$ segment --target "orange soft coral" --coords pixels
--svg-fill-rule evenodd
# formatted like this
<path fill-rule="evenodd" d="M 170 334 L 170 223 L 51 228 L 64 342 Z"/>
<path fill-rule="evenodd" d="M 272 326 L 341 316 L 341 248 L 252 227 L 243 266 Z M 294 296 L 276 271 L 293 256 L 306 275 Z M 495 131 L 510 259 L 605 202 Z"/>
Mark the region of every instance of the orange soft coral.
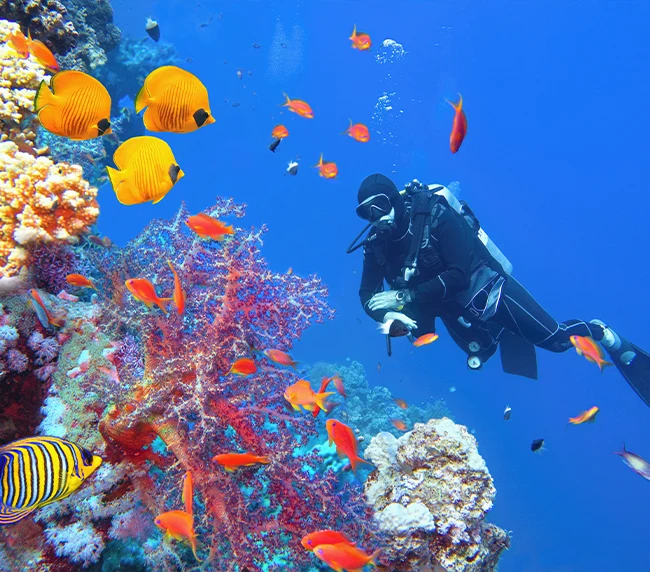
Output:
<path fill-rule="evenodd" d="M 20 152 L 14 143 L 0 143 L 0 277 L 17 275 L 29 262 L 28 245 L 40 242 L 76 242 L 79 235 L 88 231 L 98 218 L 97 190 L 82 178 L 82 167 L 65 163 L 56 164 L 47 157 L 34 158 L 31 154 Z"/>

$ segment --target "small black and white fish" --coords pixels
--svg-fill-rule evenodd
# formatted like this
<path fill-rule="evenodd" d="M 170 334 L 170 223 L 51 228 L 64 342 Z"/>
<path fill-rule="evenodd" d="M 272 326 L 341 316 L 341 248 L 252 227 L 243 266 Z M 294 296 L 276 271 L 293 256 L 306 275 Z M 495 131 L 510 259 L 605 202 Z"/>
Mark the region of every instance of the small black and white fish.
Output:
<path fill-rule="evenodd" d="M 531 451 L 533 452 L 537 452 L 541 450 L 542 450 L 544 443 L 544 439 L 536 439 L 532 442 L 531 447 Z"/>
<path fill-rule="evenodd" d="M 148 18 L 145 26 L 145 30 L 151 39 L 152 39 L 156 42 L 158 42 L 160 38 L 160 34 L 161 34 L 159 25 L 158 25 L 157 21 L 150 19 L 152 18 Z"/>
<path fill-rule="evenodd" d="M 510 406 L 509 405 L 505 408 L 503 416 L 504 420 L 509 420 L 511 416 L 511 412 L 512 410 Z"/>
<path fill-rule="evenodd" d="M 275 139 L 269 146 L 270 151 L 275 152 L 281 141 L 281 139 Z"/>
<path fill-rule="evenodd" d="M 289 174 L 293 176 L 297 175 L 298 171 L 298 167 L 299 165 L 298 163 L 294 161 L 290 161 L 288 165 L 287 172 Z"/>

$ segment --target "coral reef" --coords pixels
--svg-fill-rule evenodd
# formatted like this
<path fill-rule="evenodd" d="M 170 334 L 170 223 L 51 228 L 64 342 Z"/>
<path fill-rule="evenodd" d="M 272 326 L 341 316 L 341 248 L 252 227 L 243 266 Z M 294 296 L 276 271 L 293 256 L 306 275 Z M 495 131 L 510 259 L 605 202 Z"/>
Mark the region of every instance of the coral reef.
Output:
<path fill-rule="evenodd" d="M 478 453 L 476 440 L 466 429 L 447 418 L 430 420 L 427 424 L 417 423 L 415 428 L 398 439 L 388 433 L 381 433 L 374 437 L 365 452 L 366 456 L 377 468 L 365 482 L 365 492 L 381 531 L 388 537 L 383 558 L 392 571 L 413 571 L 436 570 L 451 572 L 465 572 L 494 570 L 502 550 L 509 547 L 510 539 L 505 531 L 484 521 L 486 514 L 491 509 L 496 492 L 492 479 L 483 459 Z"/>
<path fill-rule="evenodd" d="M 77 45 L 79 35 L 69 18 L 68 11 L 61 1 L 57 0 L 40 1 L 36 0 L 1 0 L 0 5 L 0 17 L 18 23 L 26 35 L 28 30 L 34 39 L 42 40 L 55 54 L 65 54 Z"/>
<path fill-rule="evenodd" d="M 195 491 L 195 528 L 200 544 L 199 554 L 214 569 L 236 572 L 279 569 L 307 571 L 314 558 L 299 545 L 302 535 L 321 528 L 342 527 L 357 541 L 371 545 L 372 520 L 359 483 L 342 483 L 335 472 L 327 470 L 322 452 L 299 450 L 317 435 L 316 419 L 287 410 L 283 394 L 286 387 L 297 380 L 297 373 L 257 357 L 259 372 L 244 378 L 227 374 L 234 359 L 250 353 L 250 347 L 288 349 L 308 325 L 333 316 L 325 300 L 327 291 L 318 278 L 273 273 L 262 259 L 260 248 L 265 229 L 236 228 L 236 236 L 222 243 L 200 239 L 183 225 L 189 214 L 184 205 L 172 221 L 154 221 L 125 248 L 62 247 L 73 254 L 79 266 L 92 274 L 100 291 L 87 302 L 64 293 L 48 300 L 56 311 L 66 311 L 66 321 L 58 336 L 60 347 L 57 366 L 48 385 L 39 432 L 63 436 L 103 456 L 106 469 L 79 493 L 38 513 L 38 524 L 45 529 L 44 541 L 31 541 L 23 550 L 44 569 L 52 562 L 84 567 L 103 558 L 150 570 L 183 569 L 193 562 L 192 552 L 184 543 L 164 543 L 158 531 L 146 534 L 156 514 L 178 507 L 181 477 L 188 469 L 193 475 Z M 150 278 L 161 296 L 170 296 L 174 281 L 165 260 L 172 260 L 187 294 L 185 313 L 179 316 L 172 305 L 169 315 L 136 301 L 123 285 L 126 277 Z M 210 460 L 218 453 L 243 451 L 269 455 L 272 464 L 228 474 Z M 216 217 L 242 219 L 245 207 L 222 199 L 207 212 Z M 150 537 L 128 556 L 134 538 Z M 63 265 L 72 261 L 59 253 Z"/>
<path fill-rule="evenodd" d="M 33 113 L 34 109 L 33 104 L 35 94 L 39 84 L 45 76 L 45 69 L 31 56 L 24 58 L 20 57 L 7 43 L 7 39 L 10 34 L 18 32 L 20 28 L 17 24 L 0 19 L 0 67 L 2 71 L 0 75 L 0 142 L 4 141 L 9 139 L 20 146 L 32 147 L 36 136 L 37 121 Z"/>
<path fill-rule="evenodd" d="M 313 385 L 317 385 L 323 377 L 342 376 L 347 395 L 345 400 L 337 396 L 331 400 L 340 402 L 331 412 L 332 416 L 343 421 L 357 430 L 360 442 L 367 445 L 372 437 L 381 432 L 388 432 L 398 435 L 403 434 L 392 425 L 391 420 L 401 420 L 410 428 L 416 423 L 424 423 L 433 418 L 452 417 L 444 399 L 439 399 L 423 408 L 411 405 L 405 410 L 397 406 L 391 393 L 386 387 L 380 386 L 370 388 L 362 364 L 353 360 L 346 366 L 316 362 L 308 371 L 308 378 L 312 380 Z"/>
<path fill-rule="evenodd" d="M 41 242 L 74 242 L 96 222 L 99 212 L 96 200 L 97 189 L 89 185 L 82 177 L 81 167 L 64 163 L 56 164 L 46 156 L 36 158 L 29 154 L 20 152 L 13 142 L 0 143 L 0 277 L 16 275 L 30 263 L 29 246 Z"/>

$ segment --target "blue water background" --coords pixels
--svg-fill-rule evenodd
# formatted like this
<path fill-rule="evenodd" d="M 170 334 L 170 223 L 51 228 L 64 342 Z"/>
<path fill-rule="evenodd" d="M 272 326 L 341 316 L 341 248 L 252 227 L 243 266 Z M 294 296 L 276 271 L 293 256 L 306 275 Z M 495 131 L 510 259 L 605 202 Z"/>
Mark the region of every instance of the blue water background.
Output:
<path fill-rule="evenodd" d="M 612 454 L 625 442 L 629 449 L 650 459 L 650 412 L 614 368 L 602 374 L 572 351 L 560 355 L 539 351 L 539 381 L 504 375 L 497 355 L 478 373 L 467 371 L 465 359 L 440 326 L 440 341 L 413 351 L 404 340 L 394 343 L 394 357 L 387 358 L 383 342 L 357 300 L 362 254 L 345 255 L 345 249 L 362 224 L 354 215 L 356 188 L 365 175 L 383 171 L 400 185 L 414 177 L 429 182 L 461 181 L 462 197 L 468 201 L 491 236 L 513 262 L 516 276 L 557 319 L 601 317 L 643 347 L 650 349 L 647 251 L 650 173 L 648 155 L 650 82 L 648 78 L 650 2 L 324 2 L 250 2 L 122 1 L 113 1 L 118 26 L 126 33 L 143 38 L 145 17 L 158 19 L 164 40 L 176 44 L 183 66 L 199 76 L 208 87 L 216 124 L 187 135 L 164 134 L 186 176 L 159 205 L 119 206 L 110 187 L 102 188 L 100 230 L 119 244 L 131 238 L 151 217 L 169 217 L 184 199 L 195 213 L 208 206 L 216 195 L 231 196 L 250 205 L 244 224 L 269 226 L 263 251 L 273 270 L 320 274 L 328 285 L 336 320 L 310 329 L 292 352 L 301 362 L 361 360 L 372 383 L 385 385 L 412 404 L 444 396 L 457 420 L 474 430 L 498 491 L 490 520 L 512 532 L 512 548 L 502 556 L 500 572 L 628 571 L 645 569 L 650 485 Z M 384 91 L 396 92 L 399 116 L 391 125 L 392 140 L 384 144 L 372 119 L 375 104 Z M 456 99 L 459 91 L 464 97 L 469 129 L 460 153 L 452 155 L 447 147 L 453 112 L 444 98 Z M 391 66 L 375 62 L 376 48 L 388 37 L 402 44 L 409 54 Z M 283 92 L 312 104 L 316 119 L 306 121 L 282 108 Z M 369 125 L 373 139 L 365 146 L 339 134 L 347 127 L 348 117 Z M 348 39 L 354 23 L 374 38 L 373 54 L 351 50 Z M 565 428 L 567 419 L 596 404 L 602 409 L 595 425 Z M 340 166 L 337 180 L 323 180 L 312 167 L 321 153 Z M 268 151 L 271 127 L 282 121 L 292 133 L 273 155 Z M 294 178 L 284 175 L 287 162 L 299 155 L 300 173 Z M 547 451 L 535 456 L 528 447 L 533 439 L 545 438 Z M 508 403 L 513 409 L 512 419 L 504 423 L 501 413 Z"/>

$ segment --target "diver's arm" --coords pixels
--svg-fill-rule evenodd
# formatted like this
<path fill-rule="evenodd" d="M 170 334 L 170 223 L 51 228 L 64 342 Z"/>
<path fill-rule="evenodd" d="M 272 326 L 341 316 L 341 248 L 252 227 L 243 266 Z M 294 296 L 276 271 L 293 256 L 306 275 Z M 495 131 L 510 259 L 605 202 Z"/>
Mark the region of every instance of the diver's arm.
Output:
<path fill-rule="evenodd" d="M 469 239 L 469 234 L 466 229 L 461 226 L 461 221 L 448 210 L 441 217 L 438 225 L 432 233 L 432 237 L 437 241 L 441 256 L 447 268 L 435 278 L 413 288 L 411 292 L 415 300 L 422 301 L 428 301 L 448 299 L 469 287 L 471 275 L 471 251 L 472 245 Z"/>
<path fill-rule="evenodd" d="M 359 293 L 360 300 L 365 311 L 369 317 L 378 322 L 382 322 L 388 310 L 377 310 L 373 311 L 368 308 L 368 303 L 374 294 L 383 291 L 383 287 L 384 277 L 382 267 L 378 262 L 373 252 L 364 247 L 364 253 L 363 268 Z"/>

